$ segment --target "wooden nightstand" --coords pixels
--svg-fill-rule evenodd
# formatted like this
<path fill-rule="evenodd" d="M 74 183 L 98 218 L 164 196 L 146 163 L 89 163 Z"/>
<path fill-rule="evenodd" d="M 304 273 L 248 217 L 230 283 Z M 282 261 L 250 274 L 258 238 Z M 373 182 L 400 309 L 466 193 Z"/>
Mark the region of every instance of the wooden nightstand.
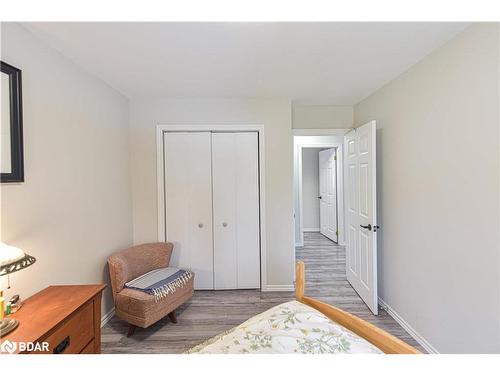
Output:
<path fill-rule="evenodd" d="M 99 284 L 97 285 L 84 285 L 50 286 L 25 300 L 21 309 L 17 312 L 9 316 L 19 321 L 19 327 L 4 337 L 0 338 L 1 342 L 8 340 L 16 345 L 15 353 L 44 354 L 100 354 L 101 346 L 100 328 L 101 320 L 101 304 L 102 292 L 107 285 Z M 40 351 L 29 349 L 23 351 L 20 342 L 37 343 L 48 342 L 48 351 Z"/>

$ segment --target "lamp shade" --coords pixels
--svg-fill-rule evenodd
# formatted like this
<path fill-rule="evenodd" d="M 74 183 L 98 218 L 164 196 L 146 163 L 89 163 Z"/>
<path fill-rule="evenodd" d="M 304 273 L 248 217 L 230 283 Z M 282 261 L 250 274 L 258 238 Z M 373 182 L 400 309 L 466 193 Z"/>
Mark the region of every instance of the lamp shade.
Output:
<path fill-rule="evenodd" d="M 25 256 L 24 252 L 20 249 L 13 246 L 8 245 L 4 243 L 0 243 L 0 266 L 4 266 L 20 260 L 21 259 Z"/>
<path fill-rule="evenodd" d="M 0 276 L 9 274 L 17 271 L 27 267 L 33 264 L 36 260 L 35 258 L 25 253 L 20 249 L 13 246 L 8 245 L 4 243 L 0 243 Z"/>

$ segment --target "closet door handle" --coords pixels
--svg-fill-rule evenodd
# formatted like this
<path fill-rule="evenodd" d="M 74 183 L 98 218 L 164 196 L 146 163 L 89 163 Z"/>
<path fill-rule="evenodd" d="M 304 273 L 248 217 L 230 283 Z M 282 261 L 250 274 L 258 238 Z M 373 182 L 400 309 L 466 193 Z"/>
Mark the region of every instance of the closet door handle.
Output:
<path fill-rule="evenodd" d="M 199 228 L 203 228 L 203 223 L 199 223 L 198 226 Z"/>
<path fill-rule="evenodd" d="M 223 227 L 227 227 L 228 225 L 228 223 L 227 222 L 223 222 L 222 225 Z"/>

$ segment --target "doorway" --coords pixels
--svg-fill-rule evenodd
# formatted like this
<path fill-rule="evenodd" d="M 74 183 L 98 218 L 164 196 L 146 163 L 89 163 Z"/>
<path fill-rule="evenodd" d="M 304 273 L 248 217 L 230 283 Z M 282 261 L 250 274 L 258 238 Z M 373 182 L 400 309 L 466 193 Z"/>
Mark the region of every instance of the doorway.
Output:
<path fill-rule="evenodd" d="M 304 147 L 302 150 L 302 209 L 303 231 L 307 233 L 314 232 L 318 232 L 334 242 L 338 244 L 338 223 L 337 178 L 337 168 L 336 164 L 338 147 L 329 148 L 315 147 Z"/>
<path fill-rule="evenodd" d="M 295 203 L 294 219 L 295 223 L 295 256 L 314 255 L 308 261 L 318 260 L 318 255 L 324 252 L 325 258 L 320 260 L 323 265 L 333 261 L 332 256 L 335 251 L 322 252 L 325 240 L 338 247 L 338 252 L 346 254 L 344 260 L 346 280 L 371 310 L 374 315 L 378 315 L 377 274 L 377 233 L 380 227 L 377 223 L 376 196 L 376 121 L 371 121 L 361 126 L 348 130 L 297 130 L 293 132 L 294 152 L 294 181 Z M 305 222 L 304 217 L 304 150 L 309 148 L 318 149 L 318 177 L 320 183 L 318 199 L 326 202 L 321 205 L 324 212 L 320 232 L 313 236 L 309 232 L 307 237 L 308 243 L 304 241 Z M 337 216 L 335 221 L 335 211 L 331 209 L 335 202 L 337 207 Z M 334 183 L 332 176 L 337 177 Z M 344 188 L 347 194 L 344 198 Z M 336 192 L 333 185 L 337 188 Z"/>
<path fill-rule="evenodd" d="M 343 135 L 328 135 L 310 136 L 294 135 L 294 237 L 296 246 L 304 246 L 304 233 L 317 232 L 338 244 L 344 244 L 345 240 L 344 229 L 344 206 L 342 158 L 343 150 Z"/>

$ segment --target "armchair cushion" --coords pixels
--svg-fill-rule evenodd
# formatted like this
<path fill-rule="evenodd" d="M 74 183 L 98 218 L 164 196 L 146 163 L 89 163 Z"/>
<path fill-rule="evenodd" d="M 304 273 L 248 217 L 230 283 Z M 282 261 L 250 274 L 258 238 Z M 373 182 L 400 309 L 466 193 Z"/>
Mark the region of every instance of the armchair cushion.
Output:
<path fill-rule="evenodd" d="M 173 248 L 173 244 L 169 243 L 150 243 L 141 245 L 134 246 L 116 253 L 109 257 L 108 262 L 112 289 L 113 291 L 113 298 L 123 289 L 125 283 L 155 269 L 167 267 L 169 264 Z"/>

